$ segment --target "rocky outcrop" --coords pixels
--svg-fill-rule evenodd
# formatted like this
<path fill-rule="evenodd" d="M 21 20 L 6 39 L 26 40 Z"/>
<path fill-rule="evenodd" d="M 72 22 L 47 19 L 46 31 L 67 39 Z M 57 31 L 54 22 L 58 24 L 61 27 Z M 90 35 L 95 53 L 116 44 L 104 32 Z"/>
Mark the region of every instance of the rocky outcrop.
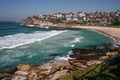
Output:
<path fill-rule="evenodd" d="M 41 65 L 35 65 L 37 66 L 33 65 L 27 64 L 18 65 L 16 68 L 16 70 L 12 71 L 11 69 L 12 73 L 12 75 L 10 71 L 5 72 L 1 73 L 0 74 L 0 79 L 3 80 L 56 80 L 67 75 L 76 70 L 84 69 L 91 65 L 92 64 L 97 64 L 101 62 L 93 60 L 86 62 L 87 61 L 73 60 L 67 60 L 65 61 L 60 61 L 52 62 Z"/>
<path fill-rule="evenodd" d="M 70 57 L 75 59 L 78 60 L 98 60 L 100 56 L 106 55 L 106 52 L 102 52 L 101 49 L 73 49 L 71 55 L 70 53 Z"/>
<path fill-rule="evenodd" d="M 18 70 L 27 71 L 30 69 L 31 65 L 27 64 L 23 65 L 21 65 L 17 66 L 17 68 Z"/>
<path fill-rule="evenodd" d="M 120 55 L 120 50 L 115 51 L 111 52 L 106 52 L 106 54 L 105 55 L 101 55 L 96 58 L 94 58 L 92 57 L 91 56 L 97 57 L 96 56 L 95 54 L 91 54 L 91 52 L 94 53 L 91 51 L 86 51 L 86 53 L 83 49 L 84 53 L 85 54 L 80 54 L 82 53 L 81 51 L 77 49 L 76 52 L 74 49 L 74 54 L 70 55 L 70 56 L 74 57 L 74 59 L 59 61 L 51 62 L 41 65 L 37 65 L 25 64 L 21 64 L 19 65 L 15 68 L 11 69 L 1 72 L 0 73 L 0 80 L 58 80 L 66 75 L 67 75 L 73 72 L 73 71 L 86 69 L 88 67 L 94 64 L 99 64 L 106 61 L 112 61 L 110 60 L 117 56 Z M 79 51 L 81 52 L 79 55 Z M 91 57 L 90 59 L 89 57 L 90 57 Z M 86 59 L 87 58 L 89 59 Z"/>

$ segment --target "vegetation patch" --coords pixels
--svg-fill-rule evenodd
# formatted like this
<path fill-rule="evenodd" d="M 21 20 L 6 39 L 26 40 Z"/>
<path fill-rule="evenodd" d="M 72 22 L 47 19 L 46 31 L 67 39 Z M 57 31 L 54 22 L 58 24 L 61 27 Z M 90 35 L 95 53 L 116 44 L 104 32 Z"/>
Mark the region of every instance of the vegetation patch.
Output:
<path fill-rule="evenodd" d="M 96 64 L 89 67 L 87 69 L 75 71 L 68 75 L 62 78 L 61 80 L 120 80 L 120 75 L 119 77 L 120 71 L 120 56 L 118 56 L 111 61 L 110 62 L 109 64 L 105 63 L 101 64 Z"/>

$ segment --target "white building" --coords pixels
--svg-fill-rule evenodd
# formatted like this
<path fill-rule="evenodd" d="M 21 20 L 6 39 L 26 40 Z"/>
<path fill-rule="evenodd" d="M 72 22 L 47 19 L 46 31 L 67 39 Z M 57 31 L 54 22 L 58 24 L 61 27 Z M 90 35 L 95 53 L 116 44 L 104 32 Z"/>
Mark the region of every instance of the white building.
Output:
<path fill-rule="evenodd" d="M 81 12 L 77 15 L 79 15 L 79 17 L 85 17 L 87 15 L 83 12 Z"/>
<path fill-rule="evenodd" d="M 73 17 L 73 14 L 71 13 L 65 13 L 66 21 L 71 21 Z"/>

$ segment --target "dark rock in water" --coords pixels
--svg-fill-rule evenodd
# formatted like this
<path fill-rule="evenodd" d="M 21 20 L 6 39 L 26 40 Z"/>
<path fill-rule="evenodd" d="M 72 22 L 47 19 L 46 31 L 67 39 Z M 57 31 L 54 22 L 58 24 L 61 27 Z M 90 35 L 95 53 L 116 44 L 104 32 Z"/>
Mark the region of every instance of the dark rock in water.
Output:
<path fill-rule="evenodd" d="M 100 56 L 107 55 L 105 54 L 106 52 L 101 49 L 94 49 L 96 50 L 88 49 L 73 49 L 71 54 L 69 55 L 70 57 L 75 59 L 78 60 L 95 60 L 99 59 Z"/>
<path fill-rule="evenodd" d="M 75 59 L 78 60 L 95 60 L 99 59 L 99 55 L 91 54 L 82 54 L 74 53 L 70 55 L 70 57 Z"/>
<path fill-rule="evenodd" d="M 92 50 L 86 49 L 73 49 L 71 54 L 69 55 L 72 59 L 73 58 L 77 60 L 79 60 L 88 59 L 86 58 L 87 54 L 88 54 L 92 52 Z"/>
<path fill-rule="evenodd" d="M 83 54 L 87 54 L 93 51 L 89 49 L 79 49 L 75 48 L 77 49 L 72 49 L 72 53 L 76 53 Z"/>

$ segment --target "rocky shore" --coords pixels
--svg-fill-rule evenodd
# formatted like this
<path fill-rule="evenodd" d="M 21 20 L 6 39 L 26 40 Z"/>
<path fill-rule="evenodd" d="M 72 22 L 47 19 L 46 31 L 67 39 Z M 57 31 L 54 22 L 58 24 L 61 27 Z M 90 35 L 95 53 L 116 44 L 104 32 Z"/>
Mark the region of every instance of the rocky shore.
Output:
<path fill-rule="evenodd" d="M 83 70 L 94 64 L 106 63 L 107 61 L 107 63 L 113 59 L 117 56 L 120 55 L 120 48 L 117 48 L 103 53 L 98 51 L 100 50 L 98 49 L 94 50 L 86 49 L 82 50 L 84 49 L 76 49 L 72 50 L 72 53 L 70 55 L 71 58 L 74 58 L 72 59 L 59 61 L 51 62 L 41 65 L 22 64 L 21 64 L 16 67 L 12 69 L 7 70 L 0 72 L 0 80 L 59 80 L 63 77 L 67 75 L 72 73 L 74 71 L 79 70 Z"/>

